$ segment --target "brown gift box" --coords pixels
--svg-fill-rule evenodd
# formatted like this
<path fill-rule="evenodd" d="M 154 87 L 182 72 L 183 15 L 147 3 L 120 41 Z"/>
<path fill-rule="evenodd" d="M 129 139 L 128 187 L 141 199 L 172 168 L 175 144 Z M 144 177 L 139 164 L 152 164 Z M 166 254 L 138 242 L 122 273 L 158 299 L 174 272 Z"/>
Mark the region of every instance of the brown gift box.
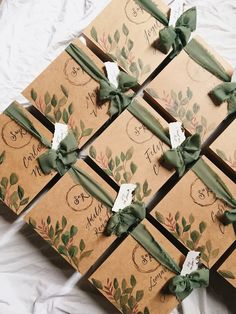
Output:
<path fill-rule="evenodd" d="M 175 296 L 163 292 L 165 286 L 169 279 L 176 275 L 156 261 L 130 234 L 122 243 L 98 269 L 93 273 L 89 279 L 98 290 L 116 307 L 123 313 L 164 314 L 168 313 L 177 306 L 178 302 Z M 142 223 L 145 225 L 154 238 L 175 261 L 177 264 L 182 265 L 184 257 L 162 234 L 145 219 Z"/>
<path fill-rule="evenodd" d="M 236 135 L 235 137 L 236 131 L 236 123 L 235 119 L 216 140 L 212 143 L 210 147 L 223 162 L 236 174 Z"/>
<path fill-rule="evenodd" d="M 99 83 L 89 76 L 65 50 L 21 93 L 40 111 L 52 122 L 58 122 L 68 124 L 72 129 L 78 140 L 78 146 L 80 147 L 88 141 L 94 134 L 109 118 L 108 110 L 109 106 L 109 101 L 102 104 L 98 103 L 97 94 Z M 80 47 L 84 52 L 98 67 L 105 75 L 104 66 L 100 59 L 93 54 L 81 41 L 77 39 L 73 43 Z"/>
<path fill-rule="evenodd" d="M 133 76 L 137 77 L 140 84 L 144 82 L 147 77 L 159 66 L 166 56 L 155 47 L 159 38 L 159 32 L 164 26 L 143 9 L 133 0 L 121 0 L 119 1 L 113 0 L 91 24 L 87 27 L 83 33 L 88 40 L 87 44 L 92 47 L 93 46 L 97 51 L 107 55 L 118 63 L 120 67 Z M 153 1 L 162 12 L 167 15 L 169 8 L 161 0 L 155 0 Z"/>
<path fill-rule="evenodd" d="M 233 251 L 233 252 L 225 261 L 219 268 L 217 272 L 224 278 L 234 287 L 236 288 L 236 250 Z"/>
<path fill-rule="evenodd" d="M 150 99 L 163 110 L 164 110 L 177 120 L 182 121 L 184 126 L 191 134 L 200 133 L 202 141 L 205 141 L 212 132 L 227 115 L 227 103 L 224 103 L 219 106 L 214 103 L 210 97 L 209 94 L 215 87 L 222 83 L 222 81 L 196 63 L 183 49 L 179 55 L 148 85 L 145 92 Z M 232 74 L 233 70 L 231 66 L 218 55 L 199 37 L 194 38 L 201 43 L 205 48 L 211 52 L 214 56 L 222 65 L 228 73 Z"/>
<path fill-rule="evenodd" d="M 0 199 L 12 210 L 17 214 L 20 214 L 31 201 L 49 182 L 55 174 L 44 175 L 40 169 L 38 163 L 37 158 L 47 150 L 41 142 L 30 134 L 22 127 L 3 113 L 0 116 L 0 193 Z M 52 138 L 52 134 L 25 109 L 18 104 L 21 109 L 28 118 L 47 140 L 50 142 Z"/>
<path fill-rule="evenodd" d="M 151 213 L 160 223 L 190 250 L 196 250 L 201 252 L 201 257 L 204 264 L 210 268 L 230 246 L 235 241 L 235 233 L 232 225 L 224 226 L 218 218 L 227 210 L 232 209 L 214 195 L 196 175 L 192 170 L 189 170 L 185 176 L 178 182 L 165 198 L 161 200 Z M 206 158 L 204 160 L 223 181 L 231 192 L 235 192 L 235 184 L 221 171 Z"/>
<path fill-rule="evenodd" d="M 139 187 L 136 190 L 136 197 L 138 201 L 148 201 L 172 175 L 173 171 L 168 170 L 160 164 L 159 159 L 169 147 L 152 133 L 126 109 L 93 143 L 88 149 L 89 156 L 119 185 L 123 183 L 138 183 Z M 144 107 L 149 110 L 152 114 L 161 124 L 164 128 L 168 128 L 167 122 L 139 96 L 136 100 Z"/>
<path fill-rule="evenodd" d="M 72 265 L 75 269 L 81 273 L 85 273 L 104 252 L 114 240 L 116 237 L 106 237 L 103 232 L 110 215 L 110 211 L 103 204 L 88 193 L 80 184 L 76 184 L 71 175 L 67 172 L 59 181 L 27 215 L 24 219 L 33 227 L 40 236 L 44 239 Z M 111 196 L 115 198 L 116 194 L 114 190 L 91 169 L 82 159 L 76 162 L 77 167 L 85 171 L 107 191 Z"/>

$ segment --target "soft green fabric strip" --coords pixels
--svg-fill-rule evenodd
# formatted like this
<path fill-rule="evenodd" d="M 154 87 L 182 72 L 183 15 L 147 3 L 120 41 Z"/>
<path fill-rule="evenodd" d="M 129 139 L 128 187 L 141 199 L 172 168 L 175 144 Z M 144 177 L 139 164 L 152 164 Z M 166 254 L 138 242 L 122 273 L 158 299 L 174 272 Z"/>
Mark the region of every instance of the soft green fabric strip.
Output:
<path fill-rule="evenodd" d="M 219 85 L 212 90 L 211 93 L 210 93 L 213 99 L 213 101 L 215 101 L 217 105 L 219 105 L 224 102 L 227 101 L 228 105 L 228 114 L 231 114 L 236 112 L 236 83 L 234 82 L 227 82 Z"/>
<path fill-rule="evenodd" d="M 221 80 L 226 82 L 230 82 L 231 81 L 231 77 L 226 71 L 224 68 L 209 51 L 200 44 L 197 40 L 193 39 L 192 39 L 184 49 L 193 60 L 205 69 L 217 77 Z"/>
<path fill-rule="evenodd" d="M 143 124 L 156 136 L 161 140 L 167 145 L 169 146 L 171 145 L 170 140 L 166 132 L 158 120 L 145 108 L 141 105 L 135 100 L 134 99 L 127 109 L 131 114 L 132 114 Z"/>
<path fill-rule="evenodd" d="M 27 117 L 19 106 L 16 102 L 13 102 L 8 108 L 7 107 L 3 113 L 4 114 L 8 116 L 18 124 L 22 126 L 24 129 L 35 137 L 44 145 L 49 148 L 51 147 L 51 143 L 35 128 L 33 124 Z"/>
<path fill-rule="evenodd" d="M 155 3 L 154 4 L 152 0 L 135 0 L 136 3 L 142 8 L 155 18 L 157 20 L 163 24 L 163 25 L 167 26 L 169 22 L 169 20 L 165 14 L 159 9 L 158 8 Z"/>

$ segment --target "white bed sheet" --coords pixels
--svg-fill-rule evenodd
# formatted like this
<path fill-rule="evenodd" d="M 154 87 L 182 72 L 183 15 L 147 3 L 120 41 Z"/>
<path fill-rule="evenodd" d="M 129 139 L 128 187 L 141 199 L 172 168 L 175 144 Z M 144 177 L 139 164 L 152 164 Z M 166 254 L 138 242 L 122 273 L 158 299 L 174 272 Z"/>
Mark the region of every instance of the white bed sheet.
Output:
<path fill-rule="evenodd" d="M 113 307 L 91 287 L 82 280 L 82 284 L 76 284 L 79 278 L 65 262 L 59 257 L 28 227 L 21 228 L 22 224 L 21 220 L 16 221 L 13 215 L 5 208 L 0 206 L 0 314 L 57 314 L 61 313 L 78 314 L 101 314 L 116 313 Z M 19 94 L 68 44 L 72 39 L 79 35 L 81 31 L 102 9 L 110 0 L 4 0 L 0 1 L 0 111 L 7 107 L 11 101 L 16 100 L 25 105 L 26 100 Z M 197 33 L 201 35 L 234 66 L 236 66 L 236 0 L 187 0 L 187 6 L 198 5 L 198 28 Z M 236 306 L 233 290 L 222 286 L 222 293 L 219 294 L 220 289 L 217 280 L 215 288 L 199 289 L 186 299 L 178 310 L 174 310 L 173 313 L 198 314 L 222 314 L 233 313 Z"/>

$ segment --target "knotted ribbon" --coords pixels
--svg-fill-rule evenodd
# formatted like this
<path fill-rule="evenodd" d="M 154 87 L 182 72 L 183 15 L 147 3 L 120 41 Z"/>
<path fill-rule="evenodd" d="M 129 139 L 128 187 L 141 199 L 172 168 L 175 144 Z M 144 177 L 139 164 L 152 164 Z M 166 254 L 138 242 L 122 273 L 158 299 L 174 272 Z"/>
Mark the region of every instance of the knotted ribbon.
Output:
<path fill-rule="evenodd" d="M 211 91 L 211 95 L 216 104 L 220 104 L 219 105 L 226 101 L 228 104 L 228 112 L 229 114 L 234 113 L 236 112 L 236 83 L 234 82 L 227 82 L 221 84 L 216 87 Z"/>
<path fill-rule="evenodd" d="M 160 42 L 160 49 L 163 53 L 167 54 L 172 46 L 173 50 L 171 54 L 171 58 L 172 58 L 179 54 L 181 51 L 187 44 L 191 36 L 191 32 L 195 31 L 196 29 L 196 19 L 197 15 L 195 6 L 186 11 L 180 16 L 176 22 L 175 27 L 171 25 L 164 28 L 160 30 L 159 34 Z"/>
<path fill-rule="evenodd" d="M 120 114 L 131 102 L 133 98 L 133 95 L 125 94 L 129 89 L 137 85 L 137 79 L 129 75 L 124 72 L 120 72 L 118 79 L 118 87 L 116 88 L 106 77 L 95 64 L 79 47 L 74 44 L 70 44 L 66 49 L 66 51 L 82 68 L 85 71 L 95 80 L 100 84 L 99 97 L 100 101 L 110 100 L 109 115 L 112 116 L 116 114 Z"/>
<path fill-rule="evenodd" d="M 185 140 L 181 145 L 174 149 L 171 149 L 165 152 L 164 151 L 163 158 L 164 164 L 171 168 L 175 168 L 177 171 L 179 175 L 179 177 L 182 177 L 186 169 L 186 166 L 197 160 L 199 158 L 201 150 L 201 139 L 199 134 L 195 134 L 191 136 L 185 139 Z"/>

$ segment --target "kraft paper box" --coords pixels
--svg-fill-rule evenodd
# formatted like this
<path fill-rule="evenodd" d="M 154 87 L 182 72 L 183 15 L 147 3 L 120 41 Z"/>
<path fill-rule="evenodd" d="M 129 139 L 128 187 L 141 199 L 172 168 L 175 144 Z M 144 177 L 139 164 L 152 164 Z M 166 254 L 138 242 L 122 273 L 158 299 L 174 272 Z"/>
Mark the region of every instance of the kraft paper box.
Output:
<path fill-rule="evenodd" d="M 13 211 L 17 214 L 20 214 L 31 201 L 49 182 L 55 174 L 44 175 L 39 167 L 37 158 L 47 150 L 41 142 L 39 141 L 18 124 L 3 113 L 0 116 L 0 200 L 8 206 Z M 22 110 L 27 117 L 48 141 L 50 142 L 52 138 L 52 134 L 24 108 L 15 102 Z"/>
<path fill-rule="evenodd" d="M 214 103 L 209 95 L 213 88 L 214 88 L 223 82 L 222 81 L 206 70 L 193 60 L 184 49 L 183 49 L 179 55 L 170 63 L 165 68 L 148 86 L 146 89 L 147 96 L 159 107 L 177 120 L 182 121 L 184 126 L 191 134 L 198 133 L 201 135 L 202 142 L 206 140 L 209 136 L 219 124 L 227 115 L 227 103 L 222 103 L 219 107 Z M 213 54 L 215 58 L 219 61 L 229 74 L 232 74 L 233 70 L 231 66 L 227 63 L 218 55 L 199 37 L 194 38 L 199 42 L 209 51 Z"/>
<path fill-rule="evenodd" d="M 163 226 L 190 250 L 196 250 L 201 252 L 201 258 L 203 263 L 209 268 L 216 262 L 235 240 L 235 233 L 232 225 L 224 226 L 220 221 L 219 217 L 227 210 L 232 209 L 214 195 L 196 175 L 192 170 L 190 170 L 158 204 L 152 211 L 151 215 L 155 217 Z M 215 171 L 227 186 L 231 192 L 235 195 L 235 184 L 215 166 L 207 158 L 203 158 L 206 163 Z"/>
<path fill-rule="evenodd" d="M 159 66 L 166 56 L 156 48 L 157 42 L 159 38 L 159 32 L 164 26 L 143 9 L 133 0 L 121 0 L 119 1 L 113 0 L 89 26 L 85 30 L 83 33 L 87 39 L 87 44 L 94 46 L 95 44 L 95 49 L 109 56 L 111 59 L 116 60 L 120 67 L 133 76 L 137 77 L 140 84 Z M 167 15 L 169 8 L 161 0 L 155 0 L 153 1 L 162 12 Z"/>
<path fill-rule="evenodd" d="M 81 273 L 85 273 L 104 252 L 115 239 L 115 237 L 106 237 L 103 232 L 110 215 L 110 211 L 105 206 L 86 191 L 83 186 L 75 182 L 68 171 L 58 182 L 25 217 L 25 221 L 29 223 L 41 237 L 45 240 L 72 265 L 75 269 Z M 115 198 L 116 194 L 114 190 L 104 181 L 83 161 L 79 160 L 76 164 L 77 167 L 85 171 L 107 191 L 111 196 Z"/>
<path fill-rule="evenodd" d="M 212 144 L 210 147 L 223 162 L 236 174 L 236 135 L 235 137 L 236 131 L 236 121 L 234 120 L 225 130 Z"/>
<path fill-rule="evenodd" d="M 218 273 L 234 287 L 236 288 L 236 250 L 233 251 L 233 252 L 218 269 Z"/>
<path fill-rule="evenodd" d="M 176 275 L 170 271 L 153 258 L 130 234 L 122 243 L 98 269 L 93 273 L 89 279 L 98 290 L 116 307 L 123 313 L 163 314 L 168 313 L 177 306 L 178 302 L 175 296 L 169 294 L 165 294 L 163 290 L 169 279 Z M 155 228 L 145 219 L 142 223 L 144 224 L 155 239 L 174 260 L 181 266 L 185 257 Z"/>
<path fill-rule="evenodd" d="M 40 111 L 53 123 L 58 122 L 68 124 L 73 131 L 78 141 L 79 148 L 88 141 L 91 137 L 109 118 L 108 112 L 109 102 L 99 103 L 97 96 L 97 92 L 99 87 L 99 83 L 89 76 L 65 50 L 21 93 Z M 104 64 L 79 40 L 75 40 L 73 43 L 80 47 L 84 52 L 98 67 L 106 75 L 104 71 Z"/>
<path fill-rule="evenodd" d="M 89 156 L 119 185 L 123 183 L 137 183 L 139 187 L 136 190 L 136 200 L 148 202 L 160 188 L 171 176 L 175 172 L 168 170 L 162 166 L 159 160 L 163 154 L 169 147 L 152 133 L 136 118 L 126 109 L 93 143 L 88 149 Z M 168 128 L 167 122 L 139 96 L 136 100 L 144 107 L 150 111 L 155 118 L 157 118 L 164 128 Z"/>

